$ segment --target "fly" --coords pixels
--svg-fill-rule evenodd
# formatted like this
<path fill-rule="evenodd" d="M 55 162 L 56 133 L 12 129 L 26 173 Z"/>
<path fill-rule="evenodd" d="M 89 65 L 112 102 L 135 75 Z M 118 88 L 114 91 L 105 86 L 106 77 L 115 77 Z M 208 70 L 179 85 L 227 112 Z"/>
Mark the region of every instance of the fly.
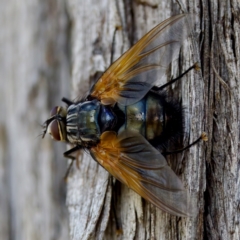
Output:
<path fill-rule="evenodd" d="M 189 15 L 183 14 L 171 17 L 159 24 L 144 36 L 131 48 L 112 64 L 92 87 L 88 95 L 83 101 L 73 102 L 65 98 L 61 99 L 66 103 L 67 107 L 55 107 L 51 112 L 51 117 L 45 122 L 43 138 L 47 131 L 55 140 L 73 144 L 73 148 L 65 152 L 64 156 L 73 160 L 72 153 L 78 150 L 87 149 L 95 160 L 118 180 L 128 186 L 144 198 L 159 208 L 174 215 L 183 216 L 191 216 L 195 210 L 190 197 L 181 181 L 168 165 L 160 150 L 170 141 L 183 134 L 183 110 L 179 101 L 169 100 L 163 90 L 166 87 L 176 81 L 193 68 L 197 68 L 196 64 L 177 78 L 160 87 L 154 86 L 156 80 L 164 75 L 168 66 L 177 56 L 183 41 L 187 38 L 191 29 L 188 24 Z M 208 140 L 204 133 L 194 144 L 201 139 Z M 192 144 L 181 150 L 189 148 Z"/>

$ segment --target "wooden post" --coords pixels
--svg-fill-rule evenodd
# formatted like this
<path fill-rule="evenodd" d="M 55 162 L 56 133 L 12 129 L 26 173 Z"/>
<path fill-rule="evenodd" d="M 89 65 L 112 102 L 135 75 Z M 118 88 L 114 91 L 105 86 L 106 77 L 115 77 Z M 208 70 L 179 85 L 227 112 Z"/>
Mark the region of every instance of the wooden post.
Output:
<path fill-rule="evenodd" d="M 0 239 L 114 239 L 224 239 L 238 240 L 240 233 L 239 227 L 240 215 L 239 201 L 240 197 L 239 156 L 239 130 L 240 122 L 239 111 L 240 93 L 239 50 L 240 42 L 239 14 L 240 4 L 238 0 L 222 1 L 204 1 L 116 0 L 70 0 L 26 1 L 1 1 L 0 16 L 1 24 L 0 49 L 0 103 Z M 76 99 L 83 97 L 96 79 L 99 72 L 103 72 L 111 63 L 111 59 L 116 59 L 122 54 L 155 25 L 169 17 L 184 12 L 193 13 L 194 28 L 192 36 L 187 39 L 179 55 L 179 60 L 172 63 L 171 70 L 158 84 L 164 84 L 169 78 L 177 76 L 195 62 L 200 62 L 201 72 L 192 71 L 168 90 L 169 96 L 181 99 L 185 110 L 185 135 L 182 143 L 186 145 L 196 139 L 203 131 L 208 132 L 208 143 L 200 143 L 180 154 L 170 156 L 166 159 L 182 180 L 185 186 L 195 199 L 198 207 L 198 215 L 194 218 L 183 218 L 172 216 L 157 209 L 124 185 L 117 183 L 112 187 L 108 173 L 85 152 L 79 155 L 79 167 L 74 166 L 67 183 L 67 205 L 69 217 L 65 205 L 64 182 L 62 181 L 67 165 L 62 155 L 66 148 L 64 144 L 53 143 L 48 136 L 43 140 L 36 135 L 41 134 L 41 125 L 48 117 L 49 111 L 56 105 L 61 105 L 61 97 Z M 116 216 L 124 232 L 117 238 L 115 221 L 111 200 L 114 193 L 115 200 Z M 71 85 L 73 90 L 70 96 Z"/>

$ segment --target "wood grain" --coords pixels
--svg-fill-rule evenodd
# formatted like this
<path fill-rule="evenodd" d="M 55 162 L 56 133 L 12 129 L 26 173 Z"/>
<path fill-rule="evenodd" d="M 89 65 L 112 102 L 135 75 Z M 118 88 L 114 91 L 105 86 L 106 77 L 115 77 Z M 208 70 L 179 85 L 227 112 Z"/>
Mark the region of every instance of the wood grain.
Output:
<path fill-rule="evenodd" d="M 88 0 L 2 1 L 0 11 L 1 32 L 0 37 L 0 84 L 0 239 L 128 239 L 222 239 L 239 240 L 240 204 L 239 132 L 240 72 L 239 51 L 240 27 L 239 14 L 240 4 L 238 0 L 217 1 L 199 1 L 121 0 Z M 185 112 L 185 134 L 182 145 L 186 145 L 198 137 L 202 131 L 206 131 L 209 139 L 207 143 L 200 143 L 181 154 L 169 156 L 167 160 L 196 201 L 199 211 L 196 218 L 179 218 L 160 211 L 148 203 L 127 187 L 109 178 L 109 174 L 92 160 L 88 153 L 79 154 L 79 167 L 75 166 L 69 177 L 66 195 L 63 179 L 67 163 L 62 154 L 66 149 L 66 144 L 54 143 L 48 136 L 43 140 L 38 136 L 41 132 L 41 124 L 46 120 L 52 107 L 60 104 L 61 97 L 76 99 L 83 97 L 97 78 L 108 66 L 147 32 L 160 22 L 183 11 L 193 13 L 194 31 L 181 50 L 178 61 L 173 62 L 170 71 L 159 82 L 160 86 L 173 76 L 174 78 L 198 60 L 201 66 L 201 72 L 192 71 L 168 89 L 168 95 L 181 99 Z M 123 230 L 122 235 L 116 236 L 116 224 L 113 212 L 114 204 L 117 218 Z"/>

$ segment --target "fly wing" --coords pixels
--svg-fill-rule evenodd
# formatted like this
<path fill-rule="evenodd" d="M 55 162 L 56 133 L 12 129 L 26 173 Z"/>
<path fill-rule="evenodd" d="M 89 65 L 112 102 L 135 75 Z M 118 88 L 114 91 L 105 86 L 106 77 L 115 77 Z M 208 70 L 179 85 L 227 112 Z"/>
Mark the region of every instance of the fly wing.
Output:
<path fill-rule="evenodd" d="M 159 208 L 174 215 L 183 216 L 190 216 L 194 215 L 196 210 L 193 206 L 192 202 L 181 181 L 167 164 L 165 159 L 160 152 L 150 145 L 146 139 L 140 134 L 127 130 L 126 130 L 117 136 L 114 132 L 104 132 L 101 136 L 100 142 L 97 146 L 90 149 L 91 156 L 117 179 L 132 189 L 145 199 L 152 203 Z"/>
<path fill-rule="evenodd" d="M 101 100 L 102 104 L 108 105 L 117 102 L 123 105 L 129 105 L 135 103 L 145 96 L 145 95 L 152 87 L 156 81 L 164 75 L 169 64 L 177 57 L 180 48 L 184 39 L 186 39 L 191 29 L 189 22 L 189 15 L 184 14 L 171 17 L 159 24 L 144 36 L 131 48 L 126 52 L 109 67 L 103 75 L 92 88 L 90 94 L 91 96 Z"/>

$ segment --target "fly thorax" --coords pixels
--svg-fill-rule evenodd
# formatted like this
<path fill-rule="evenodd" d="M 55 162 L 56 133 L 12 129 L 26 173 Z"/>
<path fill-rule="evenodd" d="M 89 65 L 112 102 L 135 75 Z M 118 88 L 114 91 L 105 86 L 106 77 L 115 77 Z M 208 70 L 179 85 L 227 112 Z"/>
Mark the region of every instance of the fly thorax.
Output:
<path fill-rule="evenodd" d="M 66 123 L 67 137 L 69 142 L 75 144 L 93 143 L 97 143 L 101 134 L 99 125 L 98 124 L 98 120 L 100 109 L 100 102 L 96 100 L 91 100 L 93 101 L 87 101 L 82 103 L 74 104 L 70 105 L 67 111 Z"/>

